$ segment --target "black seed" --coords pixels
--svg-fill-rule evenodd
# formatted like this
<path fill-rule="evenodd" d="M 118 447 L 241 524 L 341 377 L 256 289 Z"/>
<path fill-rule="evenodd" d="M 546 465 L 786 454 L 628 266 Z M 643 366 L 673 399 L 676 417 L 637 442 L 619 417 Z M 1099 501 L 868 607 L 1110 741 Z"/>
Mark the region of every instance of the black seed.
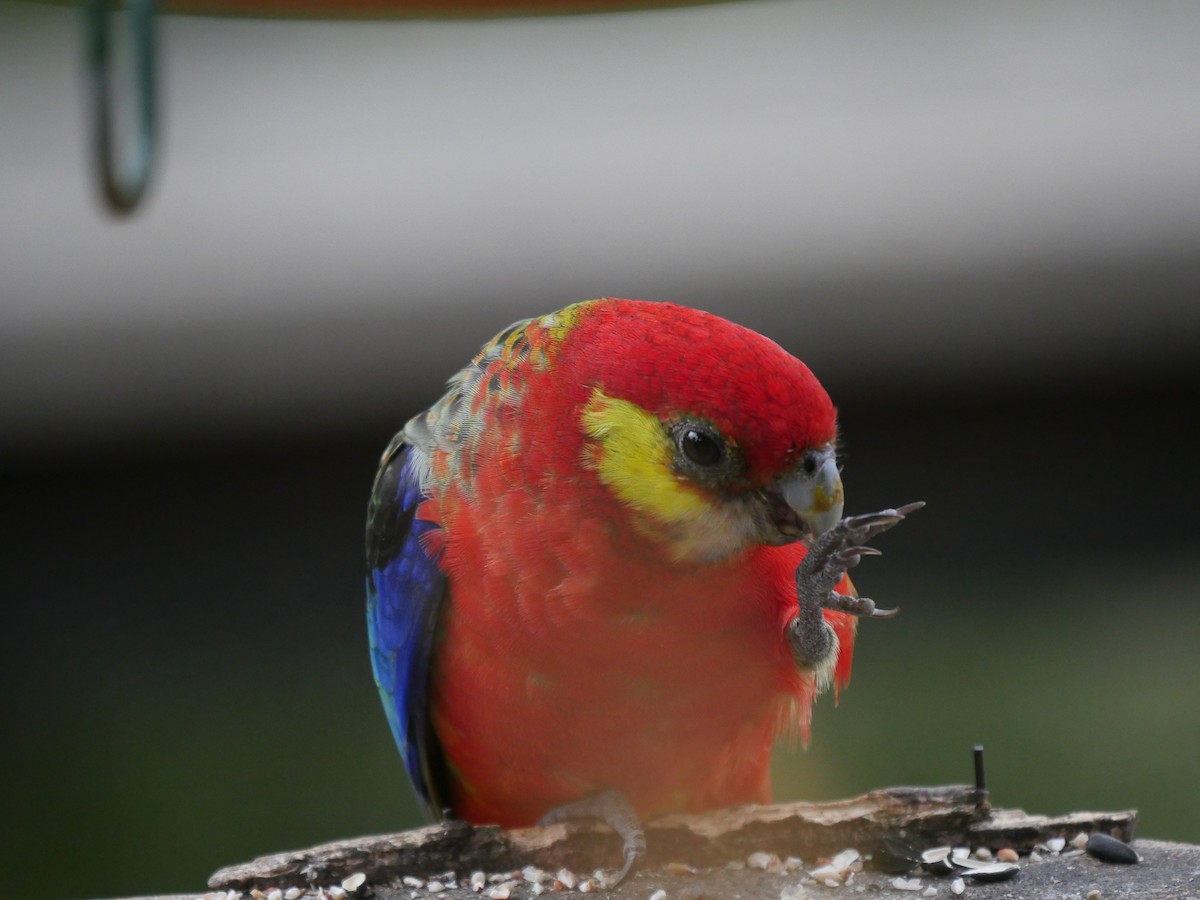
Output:
<path fill-rule="evenodd" d="M 883 835 L 871 850 L 870 866 L 875 870 L 889 874 L 906 874 L 914 869 L 922 862 L 920 852 L 908 842 L 890 835 Z"/>
<path fill-rule="evenodd" d="M 1123 864 L 1134 864 L 1139 862 L 1140 858 L 1134 849 L 1124 842 L 1105 834 L 1098 833 L 1089 836 L 1084 850 L 1093 857 L 1104 862 Z"/>

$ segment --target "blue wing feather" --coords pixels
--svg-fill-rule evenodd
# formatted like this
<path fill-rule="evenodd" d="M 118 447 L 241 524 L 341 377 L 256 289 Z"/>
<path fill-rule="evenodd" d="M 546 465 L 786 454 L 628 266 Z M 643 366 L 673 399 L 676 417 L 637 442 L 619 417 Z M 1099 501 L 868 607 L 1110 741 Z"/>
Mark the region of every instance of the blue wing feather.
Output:
<path fill-rule="evenodd" d="M 429 719 L 429 675 L 438 615 L 446 594 L 446 577 L 422 544 L 421 535 L 438 525 L 415 517 L 423 497 L 417 475 L 421 451 L 405 443 L 399 434 L 383 457 L 372 494 L 367 524 L 367 617 L 374 674 L 387 717 L 419 801 L 428 816 L 440 819 L 448 799 L 443 758 Z"/>

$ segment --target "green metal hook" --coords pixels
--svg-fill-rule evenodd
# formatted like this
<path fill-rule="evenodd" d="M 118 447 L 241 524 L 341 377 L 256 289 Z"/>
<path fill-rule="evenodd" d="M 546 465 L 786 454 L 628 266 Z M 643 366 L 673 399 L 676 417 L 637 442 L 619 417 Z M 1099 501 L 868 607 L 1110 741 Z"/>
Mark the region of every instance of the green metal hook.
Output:
<path fill-rule="evenodd" d="M 95 159 L 104 196 L 111 211 L 123 215 L 134 211 L 146 190 L 154 168 L 157 124 L 155 30 L 156 0 L 127 0 L 125 10 L 132 44 L 131 102 L 133 107 L 132 134 L 121 137 L 115 135 L 114 77 L 110 60 L 109 0 L 83 0 L 86 49 L 86 67 Z"/>

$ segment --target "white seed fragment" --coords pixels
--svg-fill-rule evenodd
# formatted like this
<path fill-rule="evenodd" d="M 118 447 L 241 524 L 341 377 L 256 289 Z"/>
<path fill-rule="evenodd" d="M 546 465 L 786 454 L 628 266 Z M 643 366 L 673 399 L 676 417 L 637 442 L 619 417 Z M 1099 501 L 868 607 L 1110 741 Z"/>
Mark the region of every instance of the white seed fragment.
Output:
<path fill-rule="evenodd" d="M 486 884 L 486 876 L 484 872 L 480 871 L 476 871 L 470 874 L 470 889 L 476 893 L 481 893 Z"/>
<path fill-rule="evenodd" d="M 975 858 L 980 860 L 989 861 L 993 859 L 993 855 L 990 849 L 985 846 L 977 847 L 973 854 Z"/>
<path fill-rule="evenodd" d="M 446 891 L 446 886 L 443 882 L 436 880 L 431 880 L 426 885 L 426 891 L 430 893 L 440 893 Z"/>
<path fill-rule="evenodd" d="M 350 875 L 341 881 L 341 886 L 348 892 L 352 893 L 357 891 L 366 881 L 366 877 L 365 873 L 359 872 Z"/>
<path fill-rule="evenodd" d="M 851 847 L 840 852 L 833 857 L 830 863 L 833 867 L 844 874 L 850 870 L 856 862 L 860 861 L 860 853 Z"/>
<path fill-rule="evenodd" d="M 1082 850 L 1087 846 L 1088 836 L 1085 832 L 1081 832 L 1077 833 L 1070 843 L 1076 849 Z"/>
<path fill-rule="evenodd" d="M 1041 853 L 1035 849 L 1030 852 L 1029 861 L 1032 863 L 1037 863 L 1042 861 L 1043 857 Z"/>
<path fill-rule="evenodd" d="M 750 854 L 747 858 L 746 863 L 751 868 L 765 870 L 780 865 L 779 857 L 774 854 L 759 851 Z"/>
<path fill-rule="evenodd" d="M 531 890 L 531 894 L 534 896 L 539 896 L 545 892 L 546 888 L 541 882 L 537 882 L 532 885 Z"/>
<path fill-rule="evenodd" d="M 291 887 L 284 892 L 284 900 L 297 900 L 304 895 L 305 891 L 298 887 Z"/>
<path fill-rule="evenodd" d="M 938 892 L 936 887 L 932 886 L 928 886 L 922 893 L 922 896 L 927 897 L 932 897 L 936 896 Z"/>
<path fill-rule="evenodd" d="M 836 886 L 851 879 L 854 871 L 860 871 L 862 867 L 860 854 L 855 849 L 847 849 L 838 853 L 826 863 L 809 871 L 808 874 L 819 883 L 829 886 Z"/>
<path fill-rule="evenodd" d="M 666 900 L 667 896 L 667 892 L 663 889 L 659 889 L 650 896 L 649 900 Z"/>
<path fill-rule="evenodd" d="M 957 860 L 967 858 L 970 854 L 970 850 L 967 846 L 956 846 L 951 849 L 951 858 Z"/>
<path fill-rule="evenodd" d="M 547 873 L 534 866 L 530 865 L 525 867 L 521 870 L 521 875 L 525 881 L 535 884 L 547 879 Z"/>
<path fill-rule="evenodd" d="M 402 879 L 402 884 L 407 887 L 412 888 L 422 888 L 425 886 L 425 882 L 421 879 L 411 876 L 404 876 Z"/>
<path fill-rule="evenodd" d="M 922 889 L 923 885 L 920 879 L 916 878 L 909 878 L 897 877 L 891 880 L 892 887 L 898 890 L 907 891 L 918 891 Z"/>
<path fill-rule="evenodd" d="M 586 878 L 577 886 L 580 893 L 590 893 L 596 890 L 596 882 L 591 878 Z"/>
<path fill-rule="evenodd" d="M 272 888 L 267 891 L 266 896 L 266 900 L 282 900 L 283 896 L 283 892 L 277 888 Z"/>
<path fill-rule="evenodd" d="M 265 900 L 265 893 L 257 888 L 253 888 L 250 892 L 251 897 L 255 900 Z"/>
<path fill-rule="evenodd" d="M 509 900 L 511 893 L 510 889 L 504 885 L 500 885 L 492 888 L 488 893 L 489 900 Z"/>
<path fill-rule="evenodd" d="M 800 870 L 803 866 L 803 862 L 801 858 L 794 856 L 788 856 L 783 862 L 785 871 L 789 873 L 793 873 Z"/>
<path fill-rule="evenodd" d="M 1045 843 L 1048 850 L 1055 854 L 1061 853 L 1066 845 L 1066 839 L 1060 836 L 1056 836 L 1048 839 Z"/>
<path fill-rule="evenodd" d="M 331 900 L 343 900 L 346 895 L 346 890 L 337 885 L 325 889 Z"/>
<path fill-rule="evenodd" d="M 965 891 L 965 882 L 963 878 L 959 877 L 960 878 L 955 878 L 951 884 L 951 892 L 957 896 L 961 896 Z"/>
<path fill-rule="evenodd" d="M 823 883 L 829 880 L 840 881 L 841 873 L 829 863 L 809 871 L 809 875 L 816 880 Z"/>
<path fill-rule="evenodd" d="M 578 883 L 578 879 L 576 875 L 569 870 L 562 868 L 555 875 L 556 880 L 562 884 L 567 889 L 574 889 Z"/>

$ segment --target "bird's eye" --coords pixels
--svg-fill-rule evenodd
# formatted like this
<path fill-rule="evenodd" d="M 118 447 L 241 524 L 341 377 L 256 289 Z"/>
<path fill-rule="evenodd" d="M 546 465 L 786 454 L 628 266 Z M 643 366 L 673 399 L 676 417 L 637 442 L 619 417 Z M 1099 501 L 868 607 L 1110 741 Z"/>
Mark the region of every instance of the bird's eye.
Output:
<path fill-rule="evenodd" d="M 816 473 L 820 464 L 817 454 L 810 453 L 805 456 L 802 466 L 804 473 L 810 476 Z"/>
<path fill-rule="evenodd" d="M 694 464 L 701 467 L 713 467 L 722 461 L 724 453 L 721 443 L 715 436 L 697 427 L 685 427 L 679 433 L 678 441 L 680 449 L 684 456 Z"/>

